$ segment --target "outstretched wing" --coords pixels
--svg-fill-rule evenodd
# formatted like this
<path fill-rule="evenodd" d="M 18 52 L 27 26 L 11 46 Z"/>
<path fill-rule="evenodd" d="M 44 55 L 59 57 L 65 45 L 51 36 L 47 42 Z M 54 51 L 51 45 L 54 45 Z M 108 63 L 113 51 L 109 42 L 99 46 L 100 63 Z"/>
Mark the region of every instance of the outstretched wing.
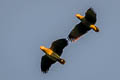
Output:
<path fill-rule="evenodd" d="M 85 19 L 91 23 L 91 24 L 95 24 L 96 22 L 96 14 L 92 8 L 89 8 L 85 14 Z"/>
<path fill-rule="evenodd" d="M 79 39 L 79 37 L 86 33 L 89 29 L 90 31 L 90 28 L 85 25 L 81 22 L 74 27 L 76 28 L 73 28 L 73 29 L 68 36 L 68 40 L 73 41 L 73 42 Z"/>
<path fill-rule="evenodd" d="M 51 60 L 47 55 L 43 55 L 45 56 L 42 56 L 41 63 L 41 70 L 42 72 L 47 73 L 52 64 L 54 64 L 56 61 Z"/>
<path fill-rule="evenodd" d="M 59 39 L 53 42 L 50 48 L 51 49 L 55 52 L 56 52 L 60 57 L 62 53 L 64 48 L 68 45 L 68 41 L 67 40 L 63 38 L 64 39 Z"/>

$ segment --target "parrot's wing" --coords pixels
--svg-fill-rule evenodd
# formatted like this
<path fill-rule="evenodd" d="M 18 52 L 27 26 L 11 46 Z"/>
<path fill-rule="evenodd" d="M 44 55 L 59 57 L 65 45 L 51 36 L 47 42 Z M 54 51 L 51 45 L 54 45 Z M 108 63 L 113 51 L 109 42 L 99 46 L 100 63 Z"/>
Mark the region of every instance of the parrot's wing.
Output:
<path fill-rule="evenodd" d="M 63 38 L 64 39 L 59 39 L 55 41 L 54 40 L 50 48 L 51 49 L 60 56 L 61 56 L 62 53 L 64 48 L 68 45 L 68 41 L 67 40 Z"/>
<path fill-rule="evenodd" d="M 87 32 L 87 31 L 91 29 L 85 25 L 81 22 L 75 26 L 68 36 L 68 40 L 72 41 L 73 42 L 79 39 L 80 37 L 81 36 Z"/>
<path fill-rule="evenodd" d="M 95 24 L 97 19 L 96 18 L 96 14 L 92 8 L 90 8 L 86 11 L 85 15 L 85 19 L 91 23 L 91 24 Z"/>
<path fill-rule="evenodd" d="M 47 73 L 52 64 L 54 64 L 56 61 L 51 60 L 47 55 L 43 55 L 45 56 L 42 56 L 41 63 L 41 70 L 42 72 Z"/>

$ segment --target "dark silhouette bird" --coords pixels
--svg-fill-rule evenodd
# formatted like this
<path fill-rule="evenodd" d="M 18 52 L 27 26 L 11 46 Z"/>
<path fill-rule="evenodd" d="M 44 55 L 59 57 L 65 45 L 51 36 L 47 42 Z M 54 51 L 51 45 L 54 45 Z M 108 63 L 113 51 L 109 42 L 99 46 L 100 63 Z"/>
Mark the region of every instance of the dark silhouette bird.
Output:
<path fill-rule="evenodd" d="M 90 30 L 92 29 L 96 32 L 99 32 L 99 28 L 94 25 L 95 24 L 97 19 L 96 18 L 96 14 L 92 8 L 89 8 L 85 14 L 85 17 L 80 15 L 81 14 L 76 14 L 76 16 L 80 21 L 81 19 L 81 22 L 75 26 L 68 36 L 68 41 L 69 39 L 72 43 L 73 42 L 79 39 L 80 37 L 81 36 L 86 33 Z"/>
<path fill-rule="evenodd" d="M 61 58 L 60 57 L 62 53 L 64 48 L 68 45 L 68 41 L 65 39 L 59 39 L 55 41 L 54 41 L 51 46 L 50 48 L 47 48 L 43 46 L 40 46 L 40 48 L 44 53 L 45 51 L 45 55 L 43 57 L 42 55 L 41 64 L 41 71 L 45 73 L 48 72 L 48 71 L 52 64 L 53 64 L 58 61 L 59 63 L 64 64 L 65 64 L 65 60 Z"/>

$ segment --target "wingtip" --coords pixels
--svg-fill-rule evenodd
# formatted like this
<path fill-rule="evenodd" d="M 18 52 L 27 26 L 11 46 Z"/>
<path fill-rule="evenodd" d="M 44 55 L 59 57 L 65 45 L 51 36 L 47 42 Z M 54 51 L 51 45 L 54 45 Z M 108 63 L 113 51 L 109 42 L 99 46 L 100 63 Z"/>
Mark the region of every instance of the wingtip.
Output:
<path fill-rule="evenodd" d="M 44 74 L 48 73 L 48 70 L 47 72 L 45 71 L 40 71 Z"/>
<path fill-rule="evenodd" d="M 67 41 L 72 42 L 72 39 L 69 37 L 67 37 Z"/>
<path fill-rule="evenodd" d="M 41 72 L 45 74 L 48 73 L 48 69 L 42 69 L 41 67 Z"/>

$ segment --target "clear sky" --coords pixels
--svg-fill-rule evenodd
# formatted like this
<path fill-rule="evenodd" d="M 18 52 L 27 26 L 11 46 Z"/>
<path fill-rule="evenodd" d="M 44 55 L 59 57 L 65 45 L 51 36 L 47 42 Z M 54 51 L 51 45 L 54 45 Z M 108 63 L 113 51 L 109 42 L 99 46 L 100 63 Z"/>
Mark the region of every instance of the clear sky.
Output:
<path fill-rule="evenodd" d="M 0 0 L 0 80 L 120 80 L 120 30 L 119 32 L 120 26 L 120 9 L 119 11 L 120 5 L 120 0 Z M 96 26 L 100 27 L 100 31 L 101 32 L 97 33 L 91 30 L 86 34 L 79 39 L 76 43 L 72 43 L 64 49 L 63 55 L 61 57 L 66 60 L 66 64 L 64 65 L 57 63 L 52 66 L 47 74 L 43 74 L 41 71 L 40 66 L 41 57 L 45 54 L 38 48 L 42 45 L 49 47 L 54 40 L 62 38 L 66 38 L 75 25 L 80 22 L 75 16 L 76 13 L 81 13 L 83 16 L 85 12 L 90 7 L 94 8 L 97 14 L 97 19 Z"/>

